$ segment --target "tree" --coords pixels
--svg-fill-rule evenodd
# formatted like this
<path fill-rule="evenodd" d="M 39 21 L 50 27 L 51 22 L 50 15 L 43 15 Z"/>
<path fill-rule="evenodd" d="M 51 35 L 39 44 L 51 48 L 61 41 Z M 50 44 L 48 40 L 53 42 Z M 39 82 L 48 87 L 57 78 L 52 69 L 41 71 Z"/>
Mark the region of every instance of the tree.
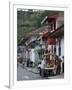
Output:
<path fill-rule="evenodd" d="M 40 26 L 41 28 L 41 22 L 44 18 L 46 16 L 51 15 L 58 12 L 59 11 L 55 11 L 41 10 L 36 10 L 28 9 L 27 11 L 25 10 L 26 11 L 22 10 L 17 11 L 17 38 L 18 44 L 20 42 L 22 38 L 26 38 L 28 33 L 33 31 L 39 28 Z"/>

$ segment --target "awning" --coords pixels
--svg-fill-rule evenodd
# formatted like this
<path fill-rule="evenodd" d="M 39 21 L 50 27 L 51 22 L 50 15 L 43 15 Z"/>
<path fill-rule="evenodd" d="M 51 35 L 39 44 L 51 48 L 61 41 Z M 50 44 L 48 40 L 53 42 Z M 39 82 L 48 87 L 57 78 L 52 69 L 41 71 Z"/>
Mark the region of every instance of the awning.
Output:
<path fill-rule="evenodd" d="M 54 31 L 50 33 L 49 33 L 48 37 L 51 38 L 62 38 L 60 37 L 64 36 L 64 25 L 63 25 Z"/>
<path fill-rule="evenodd" d="M 49 20 L 48 21 L 48 22 L 53 21 L 55 21 L 58 16 L 58 13 L 54 14 L 49 16 L 46 16 L 41 22 L 42 25 L 45 21 Z"/>
<path fill-rule="evenodd" d="M 49 35 L 48 31 L 47 33 L 43 35 L 43 40 L 45 41 L 46 40 L 47 41 L 49 45 L 56 45 L 56 39 L 47 37 L 49 36 Z"/>

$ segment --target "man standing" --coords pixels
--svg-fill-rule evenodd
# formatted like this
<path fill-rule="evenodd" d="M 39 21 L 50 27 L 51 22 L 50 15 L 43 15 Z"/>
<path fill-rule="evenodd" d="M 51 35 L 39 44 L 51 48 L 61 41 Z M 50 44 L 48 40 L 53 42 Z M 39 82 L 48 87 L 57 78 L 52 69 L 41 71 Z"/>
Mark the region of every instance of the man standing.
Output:
<path fill-rule="evenodd" d="M 62 67 L 62 71 L 64 74 L 64 55 L 62 58 L 63 58 L 62 62 L 63 60 Z"/>
<path fill-rule="evenodd" d="M 44 57 L 41 63 L 41 77 L 44 78 L 44 71 L 46 64 L 46 57 Z"/>

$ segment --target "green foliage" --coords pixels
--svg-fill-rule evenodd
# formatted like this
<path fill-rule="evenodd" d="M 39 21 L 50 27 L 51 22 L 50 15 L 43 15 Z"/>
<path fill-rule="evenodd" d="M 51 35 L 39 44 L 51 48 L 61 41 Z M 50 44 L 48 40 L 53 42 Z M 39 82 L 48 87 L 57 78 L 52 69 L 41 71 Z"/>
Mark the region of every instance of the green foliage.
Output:
<path fill-rule="evenodd" d="M 44 50 L 42 49 L 36 49 L 38 50 L 34 50 L 38 53 L 40 59 L 42 59 L 42 54 L 43 56 Z"/>
<path fill-rule="evenodd" d="M 41 10 L 35 11 L 34 11 L 31 9 L 27 10 L 29 11 L 21 11 L 23 10 L 17 11 L 17 38 L 18 44 L 22 38 L 26 38 L 28 33 L 33 31 L 40 27 L 41 27 L 41 22 L 44 18 L 46 16 L 51 15 L 57 12 L 58 11 L 46 11 L 48 10 L 41 11 L 43 10 L 39 11 Z"/>

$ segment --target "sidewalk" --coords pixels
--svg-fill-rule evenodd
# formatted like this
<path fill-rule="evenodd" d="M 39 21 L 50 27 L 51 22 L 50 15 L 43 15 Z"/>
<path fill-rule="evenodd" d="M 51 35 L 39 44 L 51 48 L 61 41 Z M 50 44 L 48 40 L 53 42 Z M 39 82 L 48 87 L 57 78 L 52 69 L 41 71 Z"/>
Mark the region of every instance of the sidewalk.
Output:
<path fill-rule="evenodd" d="M 64 79 L 64 73 L 61 73 L 61 74 L 54 76 L 50 76 L 49 79 Z"/>
<path fill-rule="evenodd" d="M 37 74 L 39 74 L 39 69 L 38 71 L 37 67 L 26 67 L 25 65 L 24 69 L 28 70 L 30 72 Z M 22 64 L 18 63 L 18 66 L 22 67 Z"/>
<path fill-rule="evenodd" d="M 25 69 L 33 73 L 38 74 L 39 74 L 39 70 L 35 67 L 36 68 L 29 67 L 25 67 Z"/>
<path fill-rule="evenodd" d="M 45 79 L 64 79 L 64 73 L 62 73 L 58 75 L 45 77 Z M 39 74 L 39 70 L 36 68 L 34 68 L 26 67 L 27 70 L 33 73 L 38 74 Z"/>

